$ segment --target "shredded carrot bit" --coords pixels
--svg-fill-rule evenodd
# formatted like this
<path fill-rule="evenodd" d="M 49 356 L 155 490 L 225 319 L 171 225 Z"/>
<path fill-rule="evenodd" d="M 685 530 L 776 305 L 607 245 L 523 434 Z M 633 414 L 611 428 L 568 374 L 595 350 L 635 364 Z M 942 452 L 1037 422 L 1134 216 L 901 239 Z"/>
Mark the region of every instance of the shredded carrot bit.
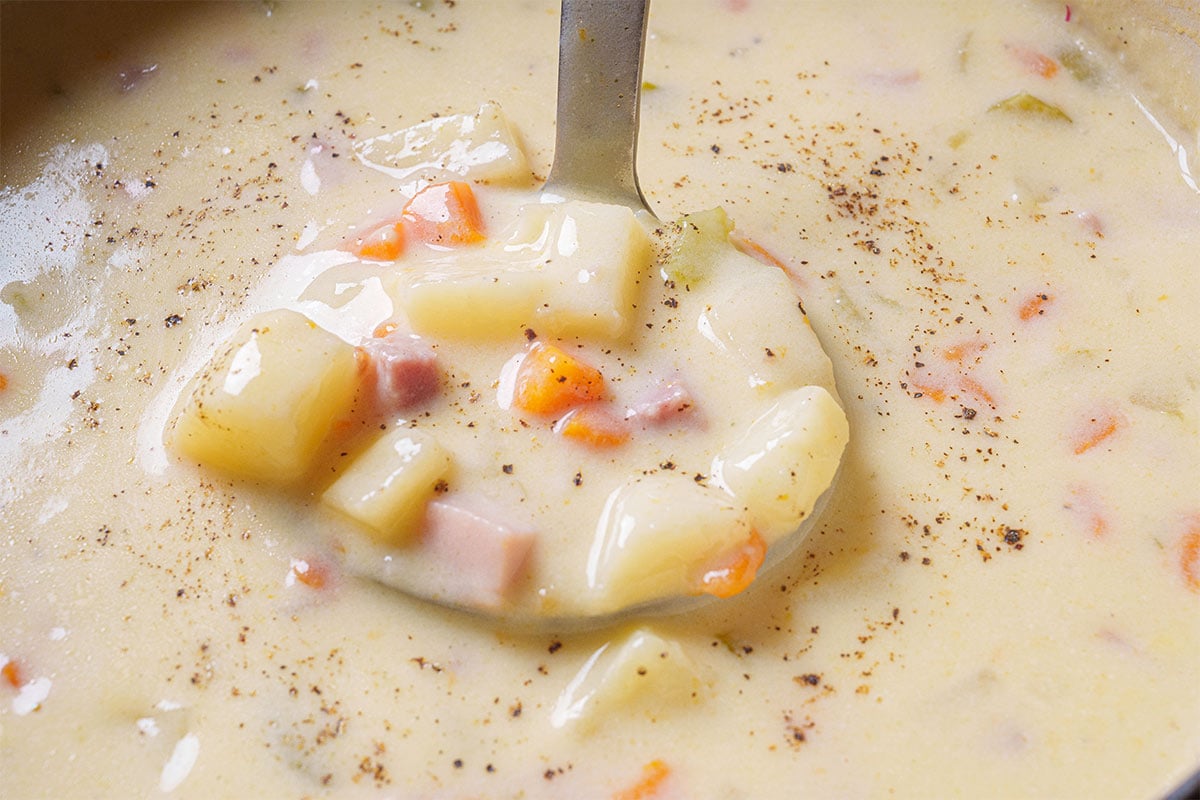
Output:
<path fill-rule="evenodd" d="M 1032 49 L 1016 46 L 1010 46 L 1009 49 L 1025 68 L 1031 73 L 1047 79 L 1054 77 L 1058 73 L 1059 65 L 1054 59 Z"/>
<path fill-rule="evenodd" d="M 8 660 L 0 670 L 0 675 L 2 675 L 6 682 L 15 688 L 20 688 L 24 683 L 19 666 L 15 660 Z"/>
<path fill-rule="evenodd" d="M 402 216 L 411 234 L 421 241 L 431 244 L 447 246 L 471 244 L 481 241 L 485 238 L 480 210 L 470 184 L 460 181 L 428 185 L 416 194 L 403 209 Z"/>
<path fill-rule="evenodd" d="M 628 440 L 630 435 L 629 429 L 624 420 L 613 415 L 605 409 L 590 405 L 577 408 L 571 411 L 556 424 L 555 429 L 560 435 L 597 447 L 612 447 L 622 444 Z"/>
<path fill-rule="evenodd" d="M 975 340 L 960 343 L 946 348 L 943 353 L 943 357 L 948 361 L 957 363 L 961 363 L 971 358 L 978 356 L 982 351 L 987 349 L 987 343 Z"/>
<path fill-rule="evenodd" d="M 962 377 L 961 388 L 972 395 L 976 398 L 986 403 L 994 408 L 996 404 L 994 396 L 975 379 L 968 377 Z"/>
<path fill-rule="evenodd" d="M 746 589 L 753 581 L 759 568 L 764 561 L 767 548 L 766 542 L 756 531 L 752 531 L 746 542 L 723 555 L 716 563 L 709 565 L 701 577 L 697 589 L 698 594 L 710 594 L 719 598 L 726 598 L 737 594 Z"/>
<path fill-rule="evenodd" d="M 389 222 L 376 228 L 357 241 L 353 251 L 359 257 L 373 260 L 386 261 L 396 260 L 403 252 L 405 239 L 403 225 L 398 222 Z"/>
<path fill-rule="evenodd" d="M 1085 486 L 1076 486 L 1071 489 L 1071 498 L 1065 507 L 1079 514 L 1085 523 L 1088 534 L 1094 539 L 1102 539 L 1108 534 L 1110 527 L 1107 513 L 1095 491 Z"/>
<path fill-rule="evenodd" d="M 1021 320 L 1026 321 L 1045 313 L 1045 306 L 1052 301 L 1052 297 L 1045 293 L 1039 293 L 1029 298 L 1021 304 L 1018 313 Z"/>
<path fill-rule="evenodd" d="M 788 267 L 778 258 L 758 243 L 745 237 L 738 236 L 731 238 L 731 241 L 738 250 L 768 265 L 778 267 L 786 272 Z"/>
<path fill-rule="evenodd" d="M 0 373 L 0 391 L 5 391 L 8 387 L 8 378 L 4 373 Z"/>
<path fill-rule="evenodd" d="M 1200 516 L 1193 519 L 1191 528 L 1183 537 L 1180 543 L 1179 565 L 1184 578 L 1185 584 L 1189 590 L 1200 593 Z"/>
<path fill-rule="evenodd" d="M 603 399 L 605 392 L 604 378 L 599 371 L 585 362 L 570 355 L 557 346 L 538 342 L 531 347 L 517 372 L 513 402 L 515 406 L 534 413 L 549 414 L 559 413 L 586 402 Z"/>
<path fill-rule="evenodd" d="M 292 571 L 299 582 L 313 589 L 323 589 L 328 585 L 330 577 L 329 568 L 324 564 L 315 560 L 296 561 L 292 566 Z"/>
<path fill-rule="evenodd" d="M 385 322 L 376 327 L 372 333 L 372 337 L 377 338 L 383 338 L 389 335 L 398 328 L 398 323 L 391 321 Z"/>
<path fill-rule="evenodd" d="M 909 380 L 910 384 L 916 392 L 931 399 L 940 404 L 945 401 L 947 395 L 944 387 L 937 386 L 930 383 L 923 383 L 917 380 Z"/>
<path fill-rule="evenodd" d="M 1115 434 L 1123 423 L 1123 418 L 1115 413 L 1106 411 L 1098 413 L 1090 418 L 1077 428 L 1071 438 L 1072 447 L 1074 454 L 1079 455 L 1091 449 Z"/>
<path fill-rule="evenodd" d="M 642 775 L 638 782 L 627 788 L 614 793 L 613 800 L 648 800 L 658 794 L 659 790 L 670 773 L 670 769 L 662 760 L 654 759 L 642 767 Z"/>

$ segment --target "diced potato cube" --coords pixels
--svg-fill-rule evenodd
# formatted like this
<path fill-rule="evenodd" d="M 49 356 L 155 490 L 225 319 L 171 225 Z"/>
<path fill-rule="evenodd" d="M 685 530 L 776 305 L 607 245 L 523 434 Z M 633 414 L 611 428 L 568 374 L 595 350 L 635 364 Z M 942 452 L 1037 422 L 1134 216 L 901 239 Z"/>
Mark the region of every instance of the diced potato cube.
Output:
<path fill-rule="evenodd" d="M 356 145 L 356 153 L 365 164 L 403 181 L 418 179 L 428 182 L 459 176 L 482 182 L 527 185 L 532 177 L 526 156 L 509 121 L 496 103 L 484 103 L 476 113 L 439 117 L 408 128 L 367 139 Z"/>
<path fill-rule="evenodd" d="M 656 473 L 628 481 L 610 495 L 599 520 L 587 563 L 587 585 L 597 612 L 609 611 L 661 598 L 697 594 L 706 567 L 751 539 L 750 520 L 742 506 L 721 489 L 703 485 L 680 473 Z"/>
<path fill-rule="evenodd" d="M 472 264 L 433 262 L 425 265 L 423 273 L 410 280 L 401 302 L 415 331 L 429 335 L 468 338 L 494 338 L 507 335 L 525 325 L 547 335 L 616 338 L 626 330 L 634 308 L 639 275 L 648 269 L 652 257 L 649 237 L 628 207 L 574 201 L 557 204 L 534 204 L 523 207 L 508 236 L 472 254 Z"/>
<path fill-rule="evenodd" d="M 649 236 L 628 207 L 596 203 L 568 202 L 555 206 L 547 222 L 549 243 L 544 269 L 549 280 L 549 290 L 544 302 L 536 307 L 535 326 L 557 336 L 616 338 L 627 329 L 634 307 L 639 276 L 647 269 L 652 259 Z"/>
<path fill-rule="evenodd" d="M 747 507 L 756 530 L 769 544 L 794 531 L 813 508 L 817 500 L 833 480 L 848 438 L 848 425 L 844 412 L 828 391 L 820 387 L 809 386 L 785 394 L 748 427 L 743 436 L 714 460 L 712 474 L 735 498 Z"/>
<path fill-rule="evenodd" d="M 580 733 L 588 732 L 605 719 L 626 720 L 631 711 L 641 711 L 656 716 L 671 708 L 694 704 L 701 698 L 703 685 L 697 668 L 677 641 L 665 638 L 648 628 L 643 627 L 635 630 L 622 640 L 605 643 L 588 659 L 559 697 L 551 714 L 552 725 L 557 728 L 571 726 Z"/>
<path fill-rule="evenodd" d="M 396 545 L 402 544 L 418 533 L 427 503 L 434 494 L 438 483 L 446 476 L 451 463 L 450 456 L 432 437 L 420 431 L 403 427 L 396 427 L 385 434 L 360 454 L 326 491 L 322 501 L 369 528 L 381 543 Z"/>
<path fill-rule="evenodd" d="M 832 366 L 801 311 L 795 289 L 787 275 L 779 268 L 763 264 L 728 245 L 713 281 L 718 284 L 719 300 L 704 311 L 700 319 L 700 329 L 725 358 L 730 358 L 759 394 L 769 395 L 811 384 L 833 387 Z M 763 320 L 772 320 L 768 326 Z"/>
<path fill-rule="evenodd" d="M 405 311 L 414 330 L 426 335 L 480 340 L 494 338 L 515 332 L 531 324 L 534 317 L 534 308 L 545 293 L 546 282 L 542 272 L 526 269 L 465 268 L 453 273 L 442 272 L 430 274 L 417 280 L 409 287 L 404 301 Z"/>
<path fill-rule="evenodd" d="M 311 468 L 319 447 L 335 419 L 347 413 L 354 398 L 357 369 L 353 347 L 296 312 L 282 309 L 260 314 L 243 326 L 197 377 L 167 437 L 169 446 L 183 457 L 244 477 L 279 483 L 298 479 Z"/>

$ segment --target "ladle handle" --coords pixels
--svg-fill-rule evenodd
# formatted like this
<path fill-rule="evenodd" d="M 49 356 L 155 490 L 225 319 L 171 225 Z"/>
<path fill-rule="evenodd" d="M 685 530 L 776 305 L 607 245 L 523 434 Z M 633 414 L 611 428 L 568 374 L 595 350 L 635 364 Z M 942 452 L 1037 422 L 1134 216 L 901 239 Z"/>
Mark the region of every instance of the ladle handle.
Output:
<path fill-rule="evenodd" d="M 622 203 L 637 208 L 647 208 L 635 172 L 643 53 L 650 0 L 563 0 L 560 31 L 557 124 L 554 158 L 545 189 L 550 193 Z"/>

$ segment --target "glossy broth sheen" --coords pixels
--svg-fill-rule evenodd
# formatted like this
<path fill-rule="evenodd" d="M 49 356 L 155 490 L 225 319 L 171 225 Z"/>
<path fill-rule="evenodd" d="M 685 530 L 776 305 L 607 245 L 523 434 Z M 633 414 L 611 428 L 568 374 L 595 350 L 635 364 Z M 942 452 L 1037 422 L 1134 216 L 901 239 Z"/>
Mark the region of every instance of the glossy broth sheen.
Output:
<path fill-rule="evenodd" d="M 662 218 L 724 205 L 740 231 L 785 262 L 831 362 L 852 431 L 843 471 L 824 521 L 796 554 L 742 595 L 698 613 L 583 634 L 506 632 L 336 572 L 297 504 L 175 461 L 162 448 L 163 427 L 187 380 L 241 321 L 314 277 L 281 272 L 282 258 L 333 247 L 352 226 L 403 203 L 402 186 L 354 159 L 354 142 L 495 100 L 519 130 L 538 176 L 550 165 L 558 19 L 555 3 L 4 5 L 0 222 L 0 790 L 5 797 L 181 796 L 636 797 L 1160 796 L 1200 764 L 1200 284 L 1200 206 L 1193 163 L 1196 130 L 1142 102 L 1141 90 L 1089 35 L 1087 10 L 1054 4 L 812 3 L 655 0 L 647 49 L 640 169 L 645 190 Z M 596 678 L 622 644 L 653 642 L 624 684 Z"/>

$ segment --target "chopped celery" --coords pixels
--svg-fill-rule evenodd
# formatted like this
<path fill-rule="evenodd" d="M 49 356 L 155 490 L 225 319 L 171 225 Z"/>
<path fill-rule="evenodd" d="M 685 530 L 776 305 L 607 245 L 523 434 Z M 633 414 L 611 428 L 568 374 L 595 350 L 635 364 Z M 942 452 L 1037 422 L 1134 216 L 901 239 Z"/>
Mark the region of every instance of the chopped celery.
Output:
<path fill-rule="evenodd" d="M 987 110 L 1017 113 L 1028 115 L 1039 116 L 1049 119 L 1059 120 L 1071 123 L 1072 119 L 1059 107 L 1048 103 L 1026 92 L 1021 92 L 994 104 Z"/>
<path fill-rule="evenodd" d="M 1089 51 L 1079 46 L 1072 48 L 1065 48 L 1057 54 L 1058 60 L 1062 65 L 1074 78 L 1082 83 L 1093 85 L 1099 82 L 1100 77 L 1098 65 Z"/>
<path fill-rule="evenodd" d="M 702 282 L 706 275 L 730 247 L 728 238 L 733 225 L 723 208 L 718 207 L 706 211 L 685 215 L 680 219 L 681 233 L 670 255 L 663 267 L 664 277 L 682 286 L 695 286 Z"/>

